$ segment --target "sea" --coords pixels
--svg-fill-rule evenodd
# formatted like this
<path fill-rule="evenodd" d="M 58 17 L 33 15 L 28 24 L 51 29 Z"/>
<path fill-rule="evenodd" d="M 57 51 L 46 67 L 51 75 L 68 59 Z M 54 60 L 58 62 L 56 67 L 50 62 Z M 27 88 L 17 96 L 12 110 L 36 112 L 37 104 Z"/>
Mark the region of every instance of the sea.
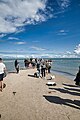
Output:
<path fill-rule="evenodd" d="M 51 72 L 55 74 L 57 74 L 65 76 L 72 80 L 75 78 L 77 73 L 79 69 L 80 63 L 80 58 L 54 58 L 50 59 L 52 60 Z M 5 59 L 3 60 L 7 68 L 8 72 L 14 72 L 15 70 L 14 64 L 15 60 L 16 59 Z M 24 59 L 18 59 L 19 65 L 20 65 L 20 69 L 24 69 L 25 68 L 24 63 Z"/>

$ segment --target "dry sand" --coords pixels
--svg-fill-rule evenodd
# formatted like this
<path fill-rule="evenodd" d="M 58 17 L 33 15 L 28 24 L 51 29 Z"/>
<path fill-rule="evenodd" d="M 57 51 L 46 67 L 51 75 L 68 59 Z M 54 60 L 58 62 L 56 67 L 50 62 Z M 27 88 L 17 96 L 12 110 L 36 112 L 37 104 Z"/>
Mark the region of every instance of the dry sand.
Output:
<path fill-rule="evenodd" d="M 6 88 L 3 89 L 3 92 L 0 92 L 0 114 L 1 120 L 80 120 L 80 87 L 76 87 L 74 84 L 74 81 L 68 79 L 62 76 L 58 76 L 57 74 L 55 80 L 51 80 L 49 81 L 54 81 L 58 84 L 55 86 L 47 86 L 46 84 L 49 80 L 46 79 L 36 78 L 28 76 L 28 74 L 33 75 L 33 74 L 35 70 L 33 69 L 29 69 L 27 70 L 21 70 L 19 74 L 13 73 L 8 74 L 6 78 L 4 79 L 4 83 L 6 83 Z M 48 79 L 50 75 L 47 75 L 47 77 Z"/>

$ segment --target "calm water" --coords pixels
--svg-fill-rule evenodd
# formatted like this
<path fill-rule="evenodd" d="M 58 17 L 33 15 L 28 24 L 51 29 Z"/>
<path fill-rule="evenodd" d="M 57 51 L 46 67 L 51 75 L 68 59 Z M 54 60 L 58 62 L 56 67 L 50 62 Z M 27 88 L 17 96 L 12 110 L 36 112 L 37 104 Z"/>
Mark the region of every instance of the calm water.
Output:
<path fill-rule="evenodd" d="M 64 75 L 72 79 L 74 79 L 75 76 L 78 71 L 80 64 L 80 58 L 61 58 L 63 59 L 59 58 L 57 59 L 53 59 L 52 70 L 53 71 L 60 74 Z"/>
<path fill-rule="evenodd" d="M 15 71 L 15 66 L 14 65 L 15 59 L 5 59 L 3 60 L 7 68 L 8 72 L 12 72 Z M 18 61 L 20 66 L 20 68 L 24 68 L 24 60 L 23 59 L 19 59 Z"/>
<path fill-rule="evenodd" d="M 53 60 L 52 67 L 52 71 L 55 73 L 64 75 L 71 78 L 72 80 L 74 78 L 77 72 L 80 65 L 80 58 L 53 58 L 55 59 L 51 59 Z M 14 62 L 16 60 L 12 59 L 4 59 L 4 63 L 6 64 L 8 72 L 9 70 L 9 72 L 12 71 L 10 72 L 15 71 Z M 24 60 L 22 59 L 17 60 L 19 61 L 20 67 L 20 68 L 24 68 Z"/>

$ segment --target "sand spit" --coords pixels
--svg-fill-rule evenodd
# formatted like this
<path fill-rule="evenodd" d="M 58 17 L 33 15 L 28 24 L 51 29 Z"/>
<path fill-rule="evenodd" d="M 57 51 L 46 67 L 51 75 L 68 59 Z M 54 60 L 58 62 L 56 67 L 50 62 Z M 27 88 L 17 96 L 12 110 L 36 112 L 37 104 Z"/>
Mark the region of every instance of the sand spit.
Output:
<path fill-rule="evenodd" d="M 74 83 L 74 81 L 68 79 L 62 76 L 55 75 L 55 79 L 53 80 L 47 80 L 50 76 L 51 75 L 47 75 L 46 79 L 39 78 L 35 78 L 27 75 L 33 75 L 35 71 L 35 69 L 29 69 L 27 70 L 21 70 L 19 74 L 13 73 L 8 74 L 6 78 L 4 79 L 4 83 L 6 83 L 6 88 L 3 89 L 3 92 L 0 92 L 0 119 L 3 120 L 79 120 L 80 118 L 80 87 L 77 87 Z M 56 82 L 56 86 L 48 86 L 45 84 L 49 81 L 53 81 Z"/>

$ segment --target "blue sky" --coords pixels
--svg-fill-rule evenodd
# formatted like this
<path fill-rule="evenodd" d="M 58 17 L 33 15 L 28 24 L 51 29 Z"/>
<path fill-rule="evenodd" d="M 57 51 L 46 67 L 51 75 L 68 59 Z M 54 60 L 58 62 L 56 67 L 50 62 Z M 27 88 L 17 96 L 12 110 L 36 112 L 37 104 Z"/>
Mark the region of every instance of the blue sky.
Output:
<path fill-rule="evenodd" d="M 3 57 L 50 57 L 80 57 L 80 0 L 0 0 L 0 56 Z"/>

